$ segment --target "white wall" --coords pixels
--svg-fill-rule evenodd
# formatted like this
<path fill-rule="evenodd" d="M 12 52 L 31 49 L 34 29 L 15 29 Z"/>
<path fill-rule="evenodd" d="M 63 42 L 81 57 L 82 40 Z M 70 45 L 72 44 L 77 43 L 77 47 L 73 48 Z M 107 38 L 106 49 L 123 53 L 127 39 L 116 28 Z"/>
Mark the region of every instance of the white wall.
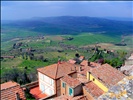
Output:
<path fill-rule="evenodd" d="M 39 88 L 42 92 L 47 94 L 48 95 L 53 95 L 54 93 L 54 89 L 55 91 L 54 87 L 55 85 L 53 84 L 55 84 L 53 79 L 39 72 L 38 71 L 39 81 Z"/>

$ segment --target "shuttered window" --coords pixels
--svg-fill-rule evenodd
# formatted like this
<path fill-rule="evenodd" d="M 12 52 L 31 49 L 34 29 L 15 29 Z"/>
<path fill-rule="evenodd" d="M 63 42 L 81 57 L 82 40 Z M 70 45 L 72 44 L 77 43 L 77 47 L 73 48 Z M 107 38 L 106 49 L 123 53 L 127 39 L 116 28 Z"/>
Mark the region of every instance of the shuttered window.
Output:
<path fill-rule="evenodd" d="M 71 88 L 69 88 L 69 95 L 72 96 L 73 94 L 73 89 Z"/>
<path fill-rule="evenodd" d="M 62 86 L 64 89 L 66 85 L 63 81 Z"/>

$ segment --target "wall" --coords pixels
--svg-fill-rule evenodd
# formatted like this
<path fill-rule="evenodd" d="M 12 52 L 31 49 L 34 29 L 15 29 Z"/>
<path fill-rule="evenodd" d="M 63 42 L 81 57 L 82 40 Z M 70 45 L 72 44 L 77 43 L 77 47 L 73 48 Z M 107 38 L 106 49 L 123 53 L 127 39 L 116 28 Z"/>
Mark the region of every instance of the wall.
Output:
<path fill-rule="evenodd" d="M 125 61 L 125 65 L 133 65 L 133 59 L 129 59 Z"/>
<path fill-rule="evenodd" d="M 89 76 L 89 72 L 87 72 L 87 79 L 94 82 L 95 84 L 105 92 L 108 92 L 108 88 L 99 81 L 91 74 Z M 92 80 L 95 79 L 94 81 Z"/>
<path fill-rule="evenodd" d="M 57 92 L 57 96 L 60 96 L 61 94 L 61 83 L 59 78 L 57 81 L 56 79 L 56 86 Z"/>
<path fill-rule="evenodd" d="M 39 88 L 42 92 L 48 94 L 46 95 L 51 95 L 55 94 L 55 81 L 51 78 L 39 72 L 38 71 L 38 75 L 39 79 L 38 77 L 39 81 Z"/>
<path fill-rule="evenodd" d="M 66 87 L 64 89 L 62 85 L 63 81 L 61 81 L 61 95 L 66 95 L 70 96 L 69 93 L 69 88 L 71 88 L 71 87 L 64 82 L 66 85 Z M 71 96 L 75 96 L 82 93 L 82 85 L 80 85 L 74 88 L 71 89 L 73 89 L 73 95 Z"/>
<path fill-rule="evenodd" d="M 69 75 L 70 76 L 73 78 L 77 78 L 77 73 L 74 73 Z"/>
<path fill-rule="evenodd" d="M 78 95 L 82 93 L 82 85 L 80 85 L 74 88 L 74 96 Z"/>

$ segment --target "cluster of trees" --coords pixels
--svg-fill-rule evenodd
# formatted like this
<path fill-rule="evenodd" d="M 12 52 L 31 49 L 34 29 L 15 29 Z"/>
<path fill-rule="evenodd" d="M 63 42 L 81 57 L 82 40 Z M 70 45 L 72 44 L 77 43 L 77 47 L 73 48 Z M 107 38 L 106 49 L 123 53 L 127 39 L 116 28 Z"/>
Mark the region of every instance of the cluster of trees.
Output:
<path fill-rule="evenodd" d="M 21 54 L 22 59 L 29 60 L 33 60 L 46 62 L 49 60 L 46 58 L 45 59 L 43 55 L 36 56 L 35 57 L 33 53 L 29 52 L 26 52 Z"/>
<path fill-rule="evenodd" d="M 27 71 L 27 67 L 26 67 L 22 70 L 17 68 L 13 68 L 9 70 L 8 70 L 2 74 L 2 78 L 3 80 L 1 81 L 6 82 L 11 80 L 16 82 L 22 85 L 23 84 L 30 83 L 31 81 L 28 76 L 27 73 L 26 69 Z"/>
<path fill-rule="evenodd" d="M 123 62 L 124 64 L 125 58 L 125 57 L 127 53 L 123 51 L 119 51 L 118 53 L 118 51 L 114 53 L 112 52 L 106 53 L 102 50 L 97 50 L 93 56 L 88 60 L 91 61 L 96 61 L 97 62 L 102 61 L 102 63 L 107 63 L 114 67 L 118 67 L 122 66 Z"/>

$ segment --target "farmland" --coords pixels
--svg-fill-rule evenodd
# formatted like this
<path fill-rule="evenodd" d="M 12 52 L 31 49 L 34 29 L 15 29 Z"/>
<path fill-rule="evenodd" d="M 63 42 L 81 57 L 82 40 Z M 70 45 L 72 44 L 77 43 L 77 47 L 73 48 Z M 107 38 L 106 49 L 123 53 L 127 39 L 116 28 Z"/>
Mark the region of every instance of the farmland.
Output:
<path fill-rule="evenodd" d="M 92 61 L 96 61 L 101 58 L 106 58 L 105 64 L 106 63 L 110 63 L 115 62 L 115 65 L 112 67 L 116 67 L 122 64 L 124 59 L 120 59 L 123 57 L 124 58 L 126 54 L 131 52 L 133 49 L 132 42 L 133 44 L 133 38 L 130 32 L 130 23 L 122 22 L 118 22 L 107 20 L 106 21 L 102 23 L 103 19 L 95 19 L 95 20 L 88 18 L 83 18 L 83 20 L 81 24 L 79 20 L 76 21 L 73 17 L 69 19 L 65 18 L 65 22 L 64 24 L 63 19 L 57 19 L 59 18 L 54 19 L 56 23 L 52 22 L 47 22 L 44 18 L 44 24 L 42 20 L 38 23 L 34 23 L 34 21 L 22 22 L 21 24 L 17 22 L 7 25 L 6 24 L 2 25 L 1 38 L 1 56 L 11 56 L 15 56 L 15 58 L 3 58 L 1 57 L 1 73 L 2 77 L 12 76 L 12 73 L 10 76 L 10 72 L 16 73 L 18 72 L 25 73 L 25 69 L 28 75 L 32 73 L 32 75 L 37 75 L 36 70 L 38 67 L 42 67 L 55 63 L 57 63 L 59 59 L 67 61 L 67 60 L 71 59 L 75 59 L 77 54 L 84 56 L 85 56 L 85 59 Z M 114 23 L 118 24 L 116 28 L 115 25 L 110 28 L 110 24 L 108 23 Z M 106 51 L 113 51 L 113 54 L 112 52 L 108 54 L 103 52 L 105 52 Z M 123 27 L 124 27 L 129 31 L 122 31 Z M 119 46 L 115 44 L 121 44 L 125 46 Z M 122 34 L 122 32 L 127 32 L 127 34 Z M 96 24 L 98 20 L 98 25 L 94 25 Z M 6 82 L 7 79 L 2 80 Z M 97 54 L 95 51 L 97 48 Z M 87 24 L 86 20 L 88 20 Z M 76 18 L 79 19 L 81 18 Z M 72 21 L 69 20 L 71 19 Z M 60 20 L 59 22 L 57 21 Z M 98 55 L 101 54 L 103 55 Z M 18 78 L 19 79 L 22 77 Z"/>

